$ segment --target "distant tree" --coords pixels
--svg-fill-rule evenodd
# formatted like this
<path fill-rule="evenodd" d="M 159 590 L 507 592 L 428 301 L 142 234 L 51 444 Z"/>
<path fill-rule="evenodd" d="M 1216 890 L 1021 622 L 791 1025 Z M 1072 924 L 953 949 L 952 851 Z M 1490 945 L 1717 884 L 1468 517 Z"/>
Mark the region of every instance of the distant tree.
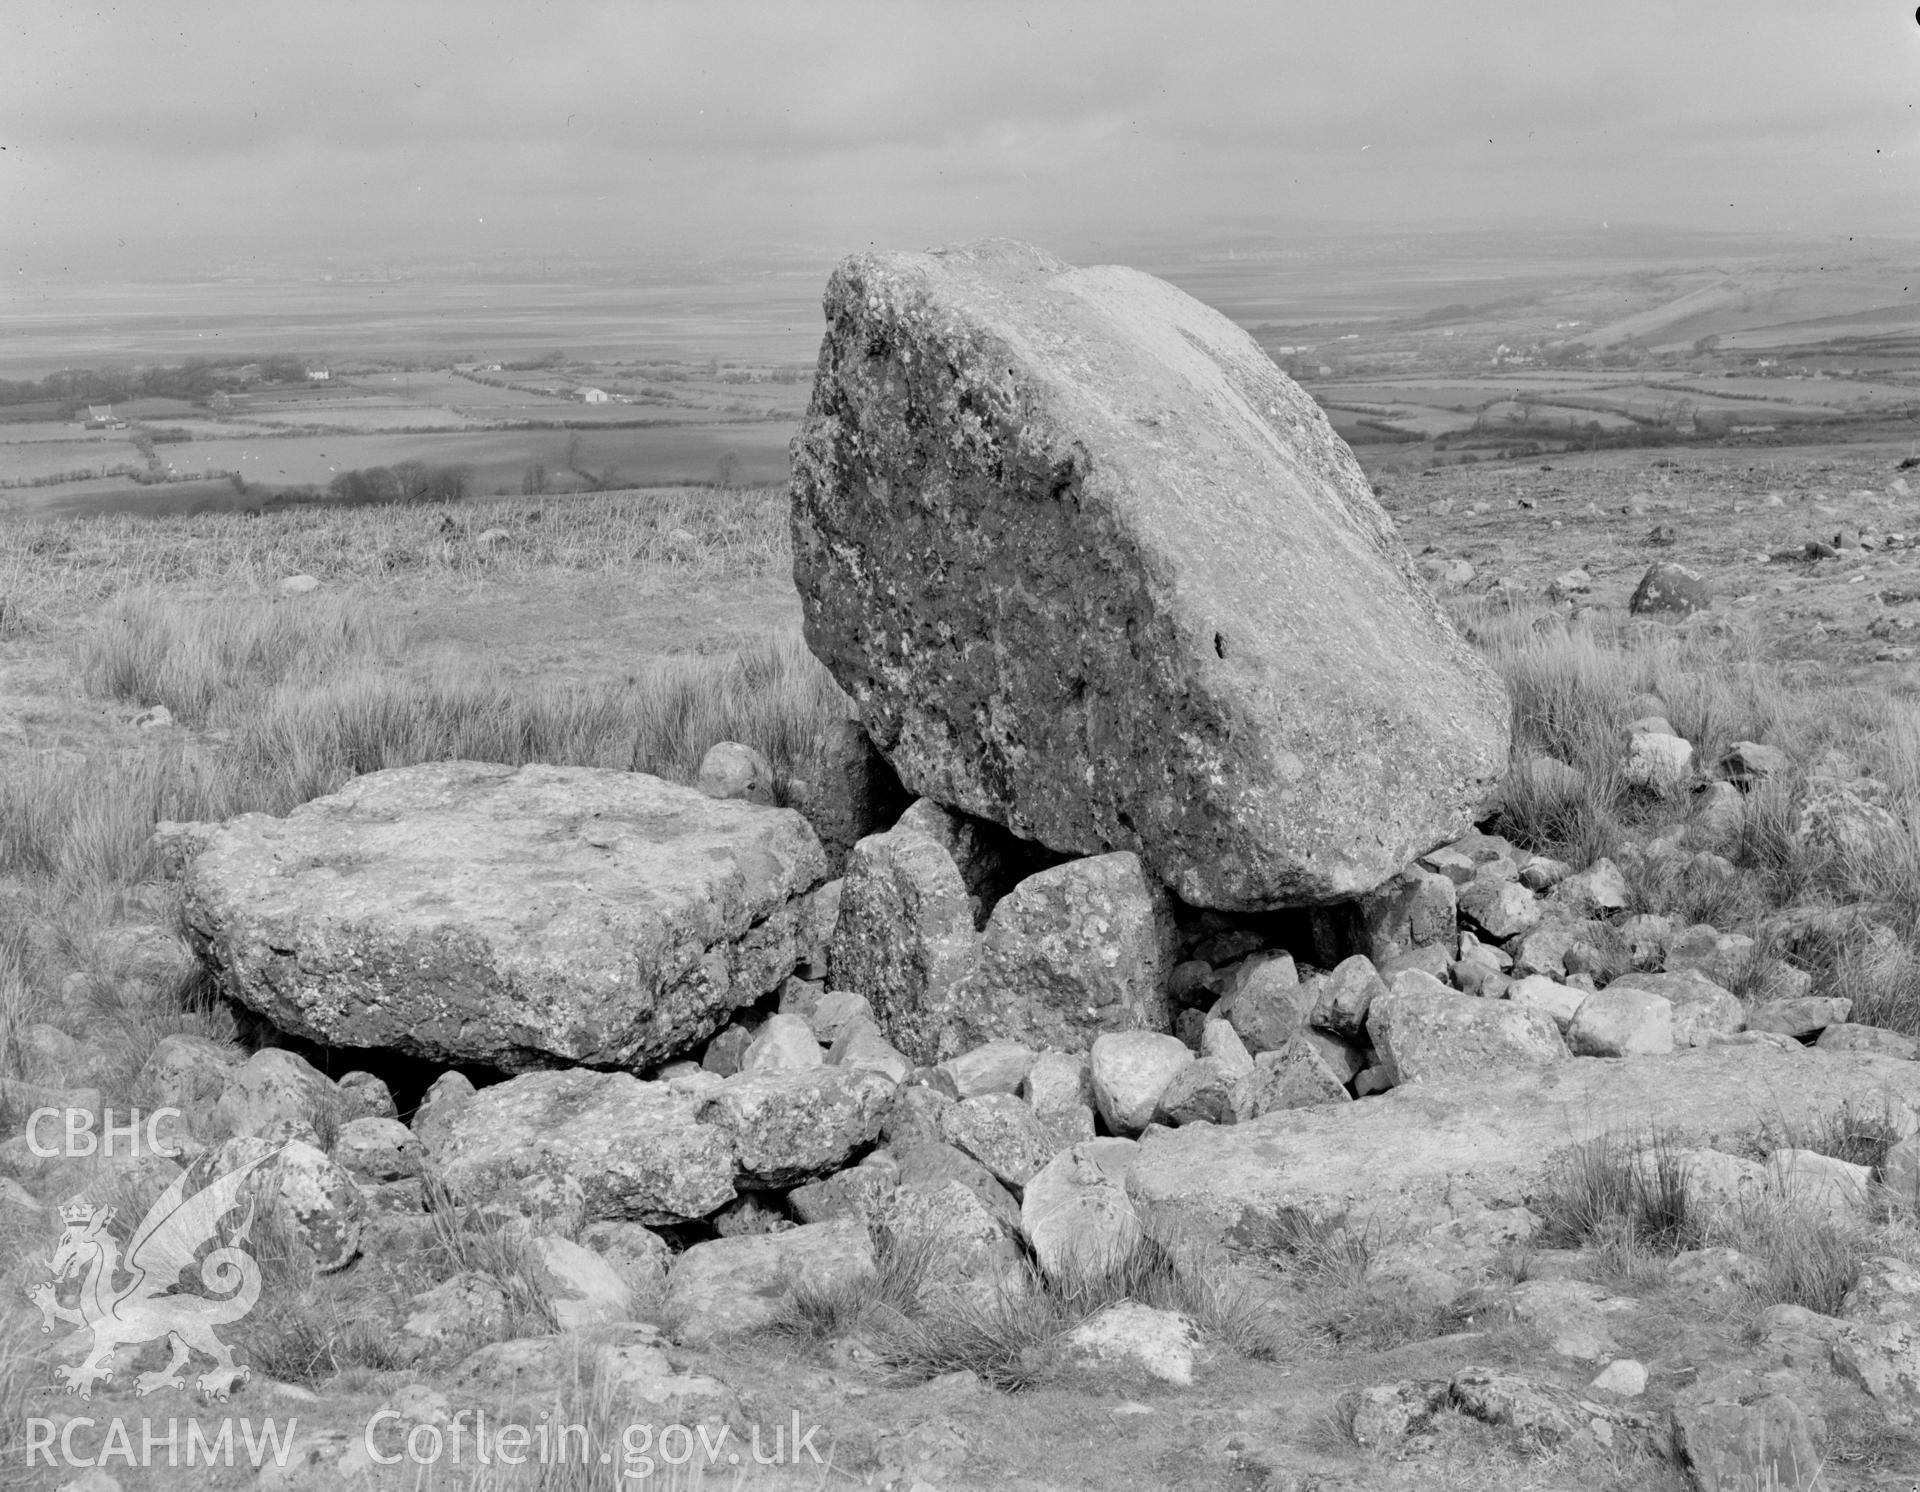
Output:
<path fill-rule="evenodd" d="M 731 489 L 736 485 L 740 463 L 738 454 L 730 449 L 720 455 L 715 464 L 714 474 L 715 484 L 724 489 Z"/>
<path fill-rule="evenodd" d="M 544 463 L 536 461 L 530 464 L 524 471 L 520 490 L 523 495 L 535 496 L 544 495 L 548 489 L 548 475 Z"/>

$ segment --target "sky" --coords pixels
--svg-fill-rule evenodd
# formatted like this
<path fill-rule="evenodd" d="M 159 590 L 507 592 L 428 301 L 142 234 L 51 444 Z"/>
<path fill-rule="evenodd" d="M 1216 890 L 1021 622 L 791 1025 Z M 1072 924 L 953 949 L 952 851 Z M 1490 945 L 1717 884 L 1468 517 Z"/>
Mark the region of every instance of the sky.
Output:
<path fill-rule="evenodd" d="M 1920 31 L 1912 6 L 1875 0 L 1466 0 L 1450 5 L 1382 0 L 851 3 L 835 0 L 572 3 L 568 0 L 332 0 L 313 5 L 8 0 L 0 9 L 0 262 L 17 274 L 127 274 L 258 256 L 335 257 L 345 265 L 395 257 L 746 255 L 786 245 L 845 252 L 1011 233 L 1067 249 L 1099 235 L 1163 236 L 1319 220 L 1386 225 L 1545 219 L 1717 229 L 1920 234 Z"/>

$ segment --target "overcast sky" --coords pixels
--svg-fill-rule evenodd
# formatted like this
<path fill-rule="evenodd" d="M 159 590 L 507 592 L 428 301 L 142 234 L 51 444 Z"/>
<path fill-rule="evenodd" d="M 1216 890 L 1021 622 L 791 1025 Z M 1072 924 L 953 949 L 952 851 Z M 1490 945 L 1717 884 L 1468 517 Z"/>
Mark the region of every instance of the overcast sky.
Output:
<path fill-rule="evenodd" d="M 1100 3 L 593 3 L 474 0 L 286 5 L 4 0 L 0 24 L 0 256 L 29 273 L 201 244 L 276 245 L 375 259 L 380 253 L 607 252 L 707 245 L 733 252 L 768 244 L 913 246 L 995 232 L 1055 241 L 1272 217 L 1411 221 L 1543 217 L 1711 228 L 1920 232 L 1920 25 L 1905 0 L 1530 0 Z"/>

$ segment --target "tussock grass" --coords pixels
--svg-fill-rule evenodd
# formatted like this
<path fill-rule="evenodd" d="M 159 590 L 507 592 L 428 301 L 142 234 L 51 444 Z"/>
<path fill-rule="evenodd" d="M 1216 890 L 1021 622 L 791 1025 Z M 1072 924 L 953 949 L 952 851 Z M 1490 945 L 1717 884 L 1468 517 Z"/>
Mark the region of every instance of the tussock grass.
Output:
<path fill-rule="evenodd" d="M 387 661 L 400 655 L 406 640 L 397 624 L 342 596 L 313 596 L 293 605 L 232 599 L 196 604 L 149 593 L 131 596 L 82 646 L 82 677 L 94 694 L 142 705 L 164 705 L 184 725 L 208 725 L 219 705 L 245 698 L 253 691 L 298 678 L 318 679 L 343 664 Z"/>
<path fill-rule="evenodd" d="M 481 577 L 521 581 L 555 569 L 581 575 L 640 576 L 675 585 L 771 574 L 791 563 L 784 489 L 682 489 L 436 504 L 289 510 L 262 517 L 227 512 L 156 520 L 126 514 L 0 525 L 0 593 L 31 628 L 156 588 L 237 594 L 268 592 L 287 575 L 309 573 L 328 583 L 404 578 L 410 586 L 464 586 Z M 496 527 L 508 531 L 507 541 L 482 547 L 476 537 Z"/>
<path fill-rule="evenodd" d="M 1706 1212 L 1690 1201 L 1673 1141 L 1657 1132 L 1643 1138 L 1608 1131 L 1562 1153 L 1549 1171 L 1543 1190 L 1529 1203 L 1543 1219 L 1537 1242 L 1545 1246 L 1589 1248 L 1607 1275 L 1651 1284 L 1675 1253 L 1709 1247 L 1729 1247 L 1757 1262 L 1762 1276 L 1747 1290 L 1753 1310 L 1784 1303 L 1838 1316 L 1846 1294 L 1858 1283 L 1867 1260 L 1886 1249 L 1863 1216 L 1838 1215 L 1790 1196 L 1763 1196 Z M 1889 1129 L 1871 1105 L 1847 1105 L 1788 1136 L 1786 1143 L 1867 1165 L 1884 1156 Z"/>
<path fill-rule="evenodd" d="M 1776 1304 L 1797 1305 L 1824 1315 L 1839 1316 L 1846 1296 L 1859 1281 L 1866 1262 L 1877 1250 L 1870 1231 L 1863 1223 L 1831 1217 L 1785 1198 L 1748 1203 L 1730 1214 L 1719 1228 L 1717 1240 L 1760 1262 L 1764 1276 L 1750 1291 L 1756 1310 Z"/>
<path fill-rule="evenodd" d="M 1055 1378 L 1065 1367 L 1066 1339 L 1074 1329 L 1110 1306 L 1127 1301 L 1186 1315 L 1205 1336 L 1251 1358 L 1276 1357 L 1284 1344 L 1280 1321 L 1248 1292 L 1223 1250 L 1199 1246 L 1162 1221 L 1150 1221 L 1131 1248 L 1116 1258 L 1080 1264 L 1050 1275 L 1025 1258 L 992 1280 L 957 1283 L 944 1268 L 951 1244 L 938 1230 L 880 1208 L 867 1219 L 876 1267 L 872 1277 L 827 1288 L 802 1285 L 793 1290 L 773 1331 L 813 1343 L 855 1339 L 886 1374 L 900 1381 L 921 1381 L 952 1372 L 969 1371 L 988 1384 L 1010 1391 L 1029 1389 Z"/>
<path fill-rule="evenodd" d="M 1816 977 L 1815 992 L 1857 999 L 1855 1018 L 1920 1035 L 1920 705 L 1875 691 L 1834 685 L 1762 657 L 1753 639 L 1643 623 L 1572 625 L 1552 612 L 1502 611 L 1471 601 L 1457 603 L 1457 620 L 1507 682 L 1512 702 L 1512 756 L 1517 766 L 1541 755 L 1571 765 L 1581 776 L 1514 771 L 1496 827 L 1525 848 L 1583 865 L 1604 854 L 1621 865 L 1632 893 L 1632 908 L 1764 937 L 1768 917 L 1784 909 L 1858 907 L 1881 932 L 1805 949 L 1761 948 L 1736 994 L 1757 992 L 1770 957 L 1788 952 Z M 1781 747 L 1796 765 L 1781 778 L 1750 786 L 1731 826 L 1708 829 L 1683 799 L 1667 801 L 1625 782 L 1622 771 L 1628 725 L 1650 695 L 1658 698 L 1672 727 L 1694 744 L 1696 771 L 1708 773 L 1735 741 L 1753 740 Z M 1884 805 L 1899 827 L 1866 845 L 1839 849 L 1797 832 L 1808 770 L 1830 749 L 1844 752 L 1887 787 Z M 1635 847 L 1676 826 L 1687 830 L 1678 853 L 1638 856 Z"/>
<path fill-rule="evenodd" d="M 1683 1251 L 1705 1246 L 1712 1221 L 1691 1206 L 1676 1145 L 1659 1131 L 1640 1139 L 1611 1130 L 1561 1153 L 1550 1167 L 1541 1194 L 1531 1203 L 1543 1222 L 1536 1241 L 1544 1247 L 1592 1249 L 1608 1272 L 1628 1279 L 1646 1273 L 1650 1264 Z"/>
<path fill-rule="evenodd" d="M 558 1329 L 551 1306 L 529 1257 L 529 1229 L 458 1196 L 437 1177 L 429 1174 L 424 1186 L 427 1211 L 433 1225 L 436 1248 L 425 1264 L 435 1283 L 462 1271 L 488 1274 L 500 1285 L 507 1298 L 508 1318 L 503 1337 L 541 1335 Z M 577 1218 L 570 1227 L 565 1220 L 543 1224 L 546 1230 L 567 1233 L 577 1231 Z"/>
<path fill-rule="evenodd" d="M 1471 1319 L 1480 1305 L 1479 1292 L 1467 1291 L 1443 1303 L 1419 1297 L 1396 1281 L 1375 1278 L 1377 1240 L 1370 1226 L 1315 1222 L 1290 1208 L 1277 1214 L 1248 1245 L 1248 1252 L 1275 1271 L 1290 1289 L 1291 1298 L 1276 1307 L 1291 1343 L 1321 1352 L 1382 1352 L 1453 1333 Z"/>

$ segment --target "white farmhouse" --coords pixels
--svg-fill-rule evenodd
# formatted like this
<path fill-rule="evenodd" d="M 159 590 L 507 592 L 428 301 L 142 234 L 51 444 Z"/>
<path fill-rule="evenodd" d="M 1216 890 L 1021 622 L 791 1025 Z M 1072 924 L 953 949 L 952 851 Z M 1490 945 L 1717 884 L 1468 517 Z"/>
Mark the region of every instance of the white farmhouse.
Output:
<path fill-rule="evenodd" d="M 580 391 L 582 400 L 589 404 L 605 404 L 611 402 L 611 396 L 605 391 L 596 387 L 588 387 Z"/>

